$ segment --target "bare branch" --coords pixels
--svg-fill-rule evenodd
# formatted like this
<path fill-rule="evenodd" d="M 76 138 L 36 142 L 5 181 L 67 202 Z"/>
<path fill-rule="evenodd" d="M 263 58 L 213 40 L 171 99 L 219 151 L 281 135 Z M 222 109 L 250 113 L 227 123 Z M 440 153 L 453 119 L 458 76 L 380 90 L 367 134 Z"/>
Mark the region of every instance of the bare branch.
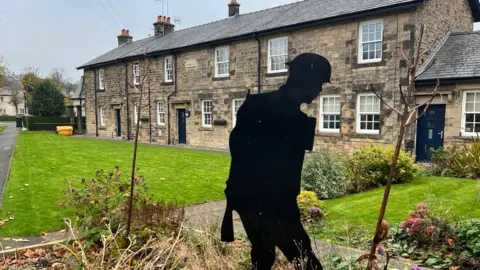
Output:
<path fill-rule="evenodd" d="M 427 111 L 433 100 L 437 94 L 438 89 L 440 85 L 440 82 L 437 78 L 437 83 L 433 92 L 432 93 L 431 98 L 425 102 L 419 105 L 414 108 L 411 109 L 420 108 L 418 107 L 426 106 L 422 113 L 417 117 L 415 119 L 408 122 L 407 121 L 407 125 L 409 125 L 417 121 L 426 114 Z"/>
<path fill-rule="evenodd" d="M 433 42 L 431 45 L 420 54 L 420 57 L 422 57 L 433 48 L 436 44 L 436 42 Z"/>
<path fill-rule="evenodd" d="M 402 56 L 406 61 L 408 64 L 408 66 L 412 66 L 411 62 L 409 60 L 405 54 L 402 47 L 400 47 L 400 51 L 402 55 Z"/>
<path fill-rule="evenodd" d="M 422 24 L 420 30 L 420 35 L 417 50 L 417 55 L 416 55 L 414 64 L 411 75 L 413 79 L 415 76 L 418 65 L 420 61 L 420 52 L 423 39 L 424 32 L 425 26 L 426 25 Z"/>
<path fill-rule="evenodd" d="M 370 84 L 370 88 L 373 93 L 378 97 L 381 102 L 394 111 L 400 115 L 403 115 L 403 113 L 402 113 L 387 103 L 374 89 L 372 84 Z"/>
<path fill-rule="evenodd" d="M 408 102 L 405 96 L 405 93 L 403 91 L 402 86 L 403 85 L 399 84 L 399 89 L 401 96 L 402 99 L 405 105 L 406 103 L 408 106 Z"/>

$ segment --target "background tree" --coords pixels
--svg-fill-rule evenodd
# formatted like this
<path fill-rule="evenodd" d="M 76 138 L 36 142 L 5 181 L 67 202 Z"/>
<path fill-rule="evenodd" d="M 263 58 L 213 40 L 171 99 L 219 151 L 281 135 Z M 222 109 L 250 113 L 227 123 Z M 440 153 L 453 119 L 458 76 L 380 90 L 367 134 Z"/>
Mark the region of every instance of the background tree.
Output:
<path fill-rule="evenodd" d="M 3 60 L 3 58 L 4 57 L 0 56 L 0 87 L 3 87 L 3 85 L 5 81 L 5 77 L 7 73 L 7 68 Z"/>
<path fill-rule="evenodd" d="M 24 93 L 19 84 L 13 85 L 15 86 L 11 88 L 11 94 L 9 103 L 14 106 L 15 110 L 15 114 L 18 114 L 18 106 L 24 102 Z"/>
<path fill-rule="evenodd" d="M 31 101 L 28 103 L 30 104 L 29 109 L 30 114 L 37 116 L 62 116 L 65 112 L 65 105 L 64 96 L 58 91 L 54 82 L 50 79 L 44 79 L 37 83 L 33 91 Z"/>
<path fill-rule="evenodd" d="M 34 90 L 38 83 L 40 83 L 41 79 L 38 75 L 38 70 L 35 68 L 30 67 L 25 69 L 25 71 L 21 76 L 21 84 L 23 89 L 30 95 L 32 94 Z"/>

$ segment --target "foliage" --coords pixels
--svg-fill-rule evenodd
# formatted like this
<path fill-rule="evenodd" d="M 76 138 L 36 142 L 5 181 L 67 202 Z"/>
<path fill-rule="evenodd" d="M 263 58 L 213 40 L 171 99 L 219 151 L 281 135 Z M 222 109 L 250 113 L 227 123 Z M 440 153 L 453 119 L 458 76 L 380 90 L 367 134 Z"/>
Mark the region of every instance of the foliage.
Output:
<path fill-rule="evenodd" d="M 321 209 L 323 206 L 323 202 L 319 200 L 315 192 L 309 191 L 303 191 L 298 195 L 297 199 L 297 203 L 301 214 L 303 219 L 308 219 L 321 216 Z"/>
<path fill-rule="evenodd" d="M 331 199 L 341 197 L 346 193 L 345 164 L 345 158 L 338 154 L 334 154 L 327 152 L 321 152 L 323 153 L 314 154 L 309 157 L 304 164 L 302 172 L 302 187 L 306 190 L 315 192 L 320 199 Z"/>
<path fill-rule="evenodd" d="M 323 258 L 322 262 L 324 269 L 346 270 L 362 270 L 366 268 L 366 267 L 365 263 L 361 263 L 357 262 L 359 256 L 352 256 L 346 257 L 346 258 L 339 254 L 331 254 L 324 258 Z"/>
<path fill-rule="evenodd" d="M 56 131 L 56 126 L 61 125 L 73 125 L 73 123 L 70 123 L 70 118 L 68 117 L 54 117 L 32 116 L 24 116 L 24 124 L 27 129 L 31 131 Z M 77 119 L 74 120 L 77 121 Z"/>
<path fill-rule="evenodd" d="M 14 106 L 15 109 L 15 113 L 18 114 L 18 106 L 22 104 L 24 102 L 23 93 L 21 89 L 17 86 L 12 88 L 11 89 L 11 94 L 9 103 Z"/>
<path fill-rule="evenodd" d="M 441 147 L 437 149 L 431 148 L 430 151 L 431 159 L 431 163 L 428 167 L 428 170 L 431 175 L 441 176 L 446 177 L 451 176 L 455 176 L 456 174 L 452 169 L 450 165 L 450 155 L 451 151 L 456 152 L 457 145 L 454 145 L 449 151 Z"/>
<path fill-rule="evenodd" d="M 0 121 L 3 122 L 16 121 L 16 116 L 0 115 Z"/>
<path fill-rule="evenodd" d="M 60 92 L 56 90 L 56 86 L 51 80 L 45 79 L 36 84 L 34 90 L 32 94 L 32 99 L 29 103 L 29 109 L 30 114 L 37 116 L 60 116 L 65 113 L 65 107 L 64 96 Z"/>
<path fill-rule="evenodd" d="M 473 138 L 471 143 L 465 144 L 454 144 L 446 149 L 430 149 L 432 161 L 432 167 L 431 172 L 433 175 L 450 176 L 454 176 L 464 178 L 480 179 L 480 138 Z"/>
<path fill-rule="evenodd" d="M 21 77 L 21 84 L 24 90 L 25 90 L 31 95 L 37 86 L 41 81 L 41 79 L 38 75 L 38 70 L 34 68 L 27 68 Z"/>
<path fill-rule="evenodd" d="M 4 57 L 0 56 L 0 88 L 3 87 L 4 81 L 5 81 L 5 77 L 8 72 L 8 70 L 3 60 L 3 58 Z"/>
<path fill-rule="evenodd" d="M 105 234 L 105 224 L 108 224 L 115 232 L 124 221 L 125 216 L 124 213 L 126 209 L 129 196 L 129 179 L 124 177 L 117 166 L 112 173 L 108 173 L 103 170 L 97 170 L 95 178 L 90 180 L 82 179 L 80 184 L 68 183 L 68 189 L 64 190 L 66 196 L 66 200 L 61 206 L 69 206 L 73 208 L 78 221 L 78 225 L 83 236 L 92 244 L 100 241 L 102 234 Z M 148 187 L 143 181 L 143 177 L 138 177 L 137 184 L 139 184 L 135 186 L 134 199 L 151 200 L 146 193 Z"/>
<path fill-rule="evenodd" d="M 480 220 L 465 220 L 458 222 L 448 218 L 435 215 L 430 212 L 425 204 L 419 204 L 416 210 L 410 212 L 410 218 L 404 221 L 397 227 L 392 227 L 389 233 L 388 247 L 393 255 L 416 260 L 425 265 L 440 269 L 449 268 L 454 266 L 467 268 L 480 263 Z"/>
<path fill-rule="evenodd" d="M 392 163 L 393 157 L 395 150 L 393 147 L 383 147 L 375 145 L 369 145 L 356 150 L 348 161 L 347 164 L 347 177 L 349 181 L 349 192 L 359 192 L 380 186 L 384 186 L 387 182 L 388 177 Z M 398 160 L 397 166 L 393 183 L 403 183 L 414 179 L 418 171 L 418 165 L 415 164 L 414 159 L 410 154 L 401 150 Z"/>

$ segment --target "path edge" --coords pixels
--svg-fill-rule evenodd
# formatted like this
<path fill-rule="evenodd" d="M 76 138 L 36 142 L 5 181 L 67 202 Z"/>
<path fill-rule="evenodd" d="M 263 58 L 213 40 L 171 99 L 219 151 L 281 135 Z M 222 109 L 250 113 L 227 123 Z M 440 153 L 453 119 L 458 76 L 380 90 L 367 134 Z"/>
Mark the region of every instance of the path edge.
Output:
<path fill-rule="evenodd" d="M 9 164 L 7 168 L 6 177 L 4 182 L 0 190 L 0 206 L 2 206 L 3 200 L 5 193 L 7 182 L 9 181 L 11 168 L 13 161 L 13 160 L 17 146 L 18 138 L 20 136 L 20 132 L 19 130 L 18 134 L 15 139 L 14 145 L 10 159 Z M 14 128 L 16 128 L 15 126 Z"/>

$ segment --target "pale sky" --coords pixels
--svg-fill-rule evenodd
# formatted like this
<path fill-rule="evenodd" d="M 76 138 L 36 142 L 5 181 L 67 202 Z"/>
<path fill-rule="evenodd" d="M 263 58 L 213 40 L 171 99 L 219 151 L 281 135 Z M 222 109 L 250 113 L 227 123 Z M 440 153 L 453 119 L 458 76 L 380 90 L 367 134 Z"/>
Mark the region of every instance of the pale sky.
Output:
<path fill-rule="evenodd" d="M 53 68 L 64 68 L 68 76 L 77 81 L 83 73 L 75 68 L 112 49 L 117 46 L 117 36 L 122 28 L 128 29 L 135 40 L 144 38 L 153 33 L 152 23 L 156 20 L 156 15 L 167 15 L 181 20 L 176 26 L 177 30 L 226 18 L 228 14 L 227 5 L 231 0 L 169 0 L 168 14 L 165 3 L 162 13 L 162 0 L 9 0 L 0 0 L 1 4 L 0 17 L 0 54 L 7 63 L 12 72 L 21 73 L 26 67 L 31 66 L 38 68 L 41 75 L 48 75 Z M 242 5 L 240 13 L 245 13 L 294 2 L 296 0 L 237 0 Z"/>

